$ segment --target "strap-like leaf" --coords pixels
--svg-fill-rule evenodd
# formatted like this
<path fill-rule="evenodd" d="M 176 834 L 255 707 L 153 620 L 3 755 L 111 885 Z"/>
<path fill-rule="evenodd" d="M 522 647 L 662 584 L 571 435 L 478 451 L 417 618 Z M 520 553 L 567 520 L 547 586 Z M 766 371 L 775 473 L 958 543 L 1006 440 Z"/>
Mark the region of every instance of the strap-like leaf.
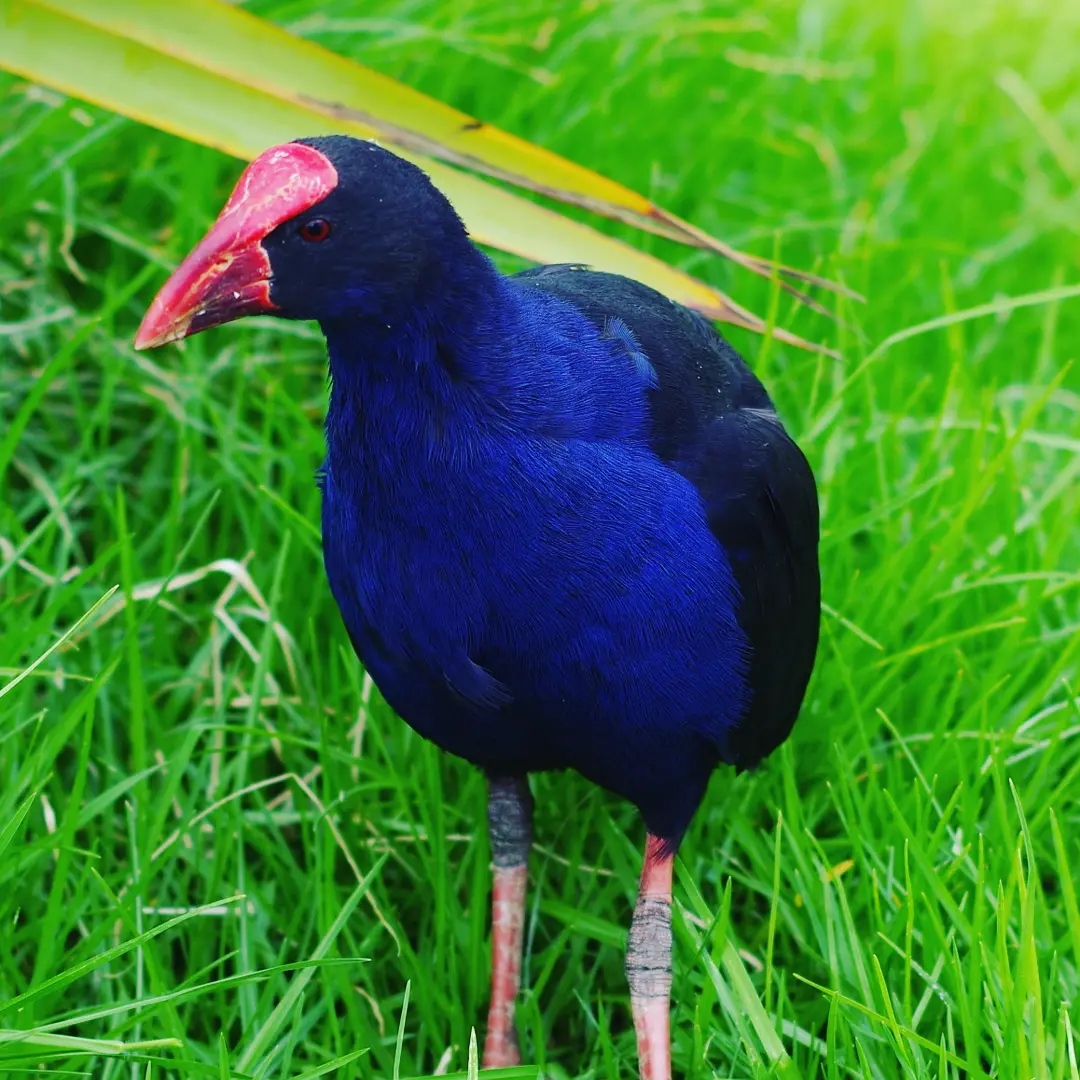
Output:
<path fill-rule="evenodd" d="M 339 132 L 394 141 L 397 152 L 419 164 L 451 199 L 476 241 L 539 262 L 575 262 L 633 277 L 710 316 L 762 333 L 765 324 L 720 291 L 623 242 L 435 159 L 482 165 L 497 176 L 529 177 L 528 186 L 552 195 L 574 193 L 626 220 L 650 218 L 664 235 L 676 235 L 684 226 L 660 220 L 664 213 L 629 190 L 524 141 L 484 125 L 475 129 L 467 116 L 218 0 L 0 0 L 0 67 L 162 129 L 248 160 L 271 145 L 301 136 Z M 775 337 L 806 348 L 807 342 L 776 328 Z"/>
<path fill-rule="evenodd" d="M 233 4 L 207 0 L 42 0 L 47 6 L 199 66 L 289 100 L 302 100 L 339 117 L 344 109 L 367 117 L 373 131 L 388 139 L 401 132 L 426 141 L 430 156 L 461 163 L 552 197 L 719 254 L 768 277 L 776 270 L 783 275 L 854 295 L 823 278 L 781 266 L 737 250 L 661 208 L 643 195 L 547 150 L 483 122 L 311 42 L 299 39 Z"/>

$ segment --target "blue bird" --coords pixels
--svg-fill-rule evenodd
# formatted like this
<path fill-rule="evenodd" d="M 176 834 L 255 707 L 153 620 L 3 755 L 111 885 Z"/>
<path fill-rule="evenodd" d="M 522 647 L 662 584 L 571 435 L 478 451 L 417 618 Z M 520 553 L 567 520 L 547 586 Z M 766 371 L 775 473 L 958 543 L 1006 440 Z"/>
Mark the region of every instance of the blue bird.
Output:
<path fill-rule="evenodd" d="M 640 890 L 629 934 L 626 966 L 642 1077 L 668 1079 L 672 859 L 718 763 L 750 769 L 789 736 L 815 661 L 820 621 L 819 524 L 815 480 L 803 454 L 785 431 L 762 384 L 708 321 L 638 282 L 576 266 L 544 266 L 505 277 L 471 241 L 451 205 L 417 167 L 370 142 L 335 136 L 298 140 L 266 151 L 245 170 L 217 222 L 156 296 L 137 334 L 136 348 L 156 346 L 252 313 L 318 321 L 326 338 L 331 379 L 323 472 L 323 544 L 327 578 L 355 651 L 391 707 L 420 734 L 487 773 L 493 863 L 493 976 L 484 1065 L 510 1065 L 520 1060 L 514 1026 L 532 809 L 527 774 L 569 767 L 638 806 L 648 831 Z"/>

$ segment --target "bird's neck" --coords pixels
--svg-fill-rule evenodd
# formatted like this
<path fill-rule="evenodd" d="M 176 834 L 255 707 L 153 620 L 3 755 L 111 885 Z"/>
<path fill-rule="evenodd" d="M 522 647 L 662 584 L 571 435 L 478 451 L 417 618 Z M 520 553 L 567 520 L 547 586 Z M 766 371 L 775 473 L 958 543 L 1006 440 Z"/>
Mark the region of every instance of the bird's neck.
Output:
<path fill-rule="evenodd" d="M 503 279 L 488 258 L 470 246 L 470 252 L 437 287 L 424 289 L 417 301 L 404 306 L 396 315 L 336 319 L 322 324 L 328 347 L 331 386 L 327 423 L 328 464 L 376 455 L 382 468 L 394 459 L 419 454 L 430 456 L 434 446 L 483 421 L 489 382 L 496 374 L 488 369 L 501 353 L 493 345 L 502 338 L 513 314 Z"/>

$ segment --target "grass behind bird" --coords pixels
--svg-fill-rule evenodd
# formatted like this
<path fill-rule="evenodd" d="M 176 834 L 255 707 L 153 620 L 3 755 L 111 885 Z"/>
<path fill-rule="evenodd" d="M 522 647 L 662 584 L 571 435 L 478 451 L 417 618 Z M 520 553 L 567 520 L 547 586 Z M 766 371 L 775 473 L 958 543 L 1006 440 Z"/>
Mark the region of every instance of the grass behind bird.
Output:
<path fill-rule="evenodd" d="M 702 9 L 656 4 L 376 3 L 263 1 L 252 9 L 640 189 L 728 241 L 842 277 L 870 301 L 842 311 L 838 362 L 732 332 L 808 453 L 822 486 L 825 623 L 817 671 L 794 740 L 754 775 L 719 774 L 683 848 L 676 887 L 675 1070 L 690 1076 L 1077 1076 L 1068 1006 L 1080 989 L 1080 919 L 1076 897 L 1078 538 L 1080 275 L 1077 254 L 1080 21 L 1054 4 L 865 8 L 845 0 Z M 481 1024 L 487 991 L 486 905 L 469 903 L 488 879 L 481 778 L 423 743 L 392 716 L 354 663 L 321 573 L 316 486 L 324 395 L 322 346 L 305 326 L 227 329 L 166 355 L 135 355 L 129 344 L 140 311 L 169 266 L 201 236 L 236 174 L 234 161 L 7 80 L 0 103 L 0 485 L 0 1068 L 249 1076 L 418 1076 L 467 1069 L 471 1027 Z M 522 1015 L 525 1055 L 551 1076 L 632 1075 L 634 1057 L 621 953 L 638 870 L 639 827 L 631 810 L 569 775 L 541 778 Z M 797 333 L 820 333 L 817 316 L 704 255 L 641 239 Z"/>

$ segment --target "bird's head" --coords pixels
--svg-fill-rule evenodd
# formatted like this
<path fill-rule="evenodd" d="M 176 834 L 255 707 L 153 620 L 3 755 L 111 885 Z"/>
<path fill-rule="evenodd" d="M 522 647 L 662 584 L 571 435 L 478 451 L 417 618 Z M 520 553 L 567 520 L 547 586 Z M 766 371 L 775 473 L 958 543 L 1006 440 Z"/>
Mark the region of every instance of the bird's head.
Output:
<path fill-rule="evenodd" d="M 158 292 L 136 335 L 135 348 L 151 348 L 248 315 L 267 314 L 325 322 L 345 318 L 371 318 L 388 322 L 432 290 L 457 255 L 473 250 L 453 208 L 419 168 L 370 142 L 342 135 L 301 139 L 265 151 L 247 167 L 212 228 Z"/>

